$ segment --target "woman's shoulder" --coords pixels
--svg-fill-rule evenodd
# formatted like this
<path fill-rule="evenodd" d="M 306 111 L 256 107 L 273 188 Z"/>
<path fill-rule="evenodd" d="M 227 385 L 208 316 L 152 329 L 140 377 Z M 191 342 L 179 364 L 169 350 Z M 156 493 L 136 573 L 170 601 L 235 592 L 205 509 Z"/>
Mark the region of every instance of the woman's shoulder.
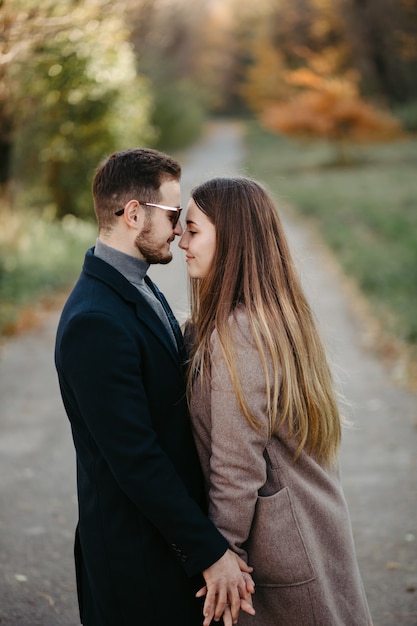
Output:
<path fill-rule="evenodd" d="M 231 323 L 233 323 L 241 325 L 249 325 L 249 318 L 248 313 L 246 309 L 243 305 L 239 305 L 239 306 L 235 308 L 229 319 L 230 319 Z"/>
<path fill-rule="evenodd" d="M 251 325 L 251 321 L 249 315 L 247 311 L 243 306 L 238 306 L 235 310 L 231 317 L 229 319 L 230 328 L 236 339 L 240 339 L 242 342 L 253 344 L 253 330 Z"/>
<path fill-rule="evenodd" d="M 239 306 L 231 313 L 228 319 L 230 334 L 235 345 L 236 346 L 245 346 L 247 347 L 255 345 L 249 316 L 246 310 L 243 306 Z M 218 344 L 218 332 L 216 328 L 212 331 L 211 339 L 211 343 L 213 347 Z"/>

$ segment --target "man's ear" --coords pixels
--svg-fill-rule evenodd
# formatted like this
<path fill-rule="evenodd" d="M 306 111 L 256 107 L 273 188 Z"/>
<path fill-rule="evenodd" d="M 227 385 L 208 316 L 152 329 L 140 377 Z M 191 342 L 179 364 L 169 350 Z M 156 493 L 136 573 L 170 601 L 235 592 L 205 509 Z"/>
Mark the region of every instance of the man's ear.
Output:
<path fill-rule="evenodd" d="M 140 206 L 137 200 L 131 200 L 125 205 L 125 209 L 123 215 L 126 225 L 130 228 L 137 229 L 139 225 L 140 221 L 140 214 L 139 212 Z"/>

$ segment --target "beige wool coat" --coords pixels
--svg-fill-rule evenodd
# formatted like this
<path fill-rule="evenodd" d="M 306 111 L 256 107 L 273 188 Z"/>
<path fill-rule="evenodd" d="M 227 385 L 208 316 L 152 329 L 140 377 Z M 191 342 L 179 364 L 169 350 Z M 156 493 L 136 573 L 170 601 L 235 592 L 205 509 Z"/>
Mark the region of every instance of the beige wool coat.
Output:
<path fill-rule="evenodd" d="M 237 403 L 227 368 L 215 332 L 212 338 L 211 384 L 201 384 L 201 380 L 196 380 L 191 400 L 191 411 L 194 434 L 206 481 L 210 516 L 235 551 L 253 566 L 256 586 L 254 601 L 256 617 L 241 612 L 238 626 L 368 626 L 372 623 L 356 559 L 350 520 L 337 469 L 329 470 L 305 452 L 294 462 L 294 442 L 287 438 L 284 430 L 271 438 L 267 437 L 265 378 L 261 362 L 250 333 L 246 316 L 240 311 L 235 322 L 231 322 L 243 389 L 252 412 L 265 427 L 262 432 L 257 432 L 248 424 Z"/>

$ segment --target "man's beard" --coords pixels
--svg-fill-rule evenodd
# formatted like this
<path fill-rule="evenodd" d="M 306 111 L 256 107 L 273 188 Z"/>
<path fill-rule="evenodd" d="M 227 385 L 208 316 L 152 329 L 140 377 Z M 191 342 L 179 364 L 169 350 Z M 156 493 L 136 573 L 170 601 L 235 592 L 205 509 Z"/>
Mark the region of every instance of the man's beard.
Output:
<path fill-rule="evenodd" d="M 164 253 L 162 250 L 158 249 L 158 245 L 154 238 L 154 232 L 152 220 L 150 218 L 145 221 L 143 229 L 138 235 L 135 240 L 135 244 L 143 257 L 150 265 L 155 264 L 167 264 L 172 260 L 173 256 L 171 252 Z"/>

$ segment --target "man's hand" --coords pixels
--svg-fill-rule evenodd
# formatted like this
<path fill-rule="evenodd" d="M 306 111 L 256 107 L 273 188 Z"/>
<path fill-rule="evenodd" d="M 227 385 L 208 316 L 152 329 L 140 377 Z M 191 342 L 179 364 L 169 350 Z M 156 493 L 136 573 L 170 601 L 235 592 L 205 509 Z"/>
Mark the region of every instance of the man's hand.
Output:
<path fill-rule="evenodd" d="M 252 615 L 256 614 L 252 605 L 251 593 L 254 593 L 254 583 L 249 573 L 254 570 L 235 554 L 228 549 L 220 559 L 207 569 L 202 572 L 207 586 L 197 592 L 197 597 L 201 597 L 206 594 L 203 611 L 204 617 L 203 626 L 209 626 L 212 620 L 219 621 L 223 615 L 224 626 L 230 626 L 237 621 L 240 609 Z"/>

